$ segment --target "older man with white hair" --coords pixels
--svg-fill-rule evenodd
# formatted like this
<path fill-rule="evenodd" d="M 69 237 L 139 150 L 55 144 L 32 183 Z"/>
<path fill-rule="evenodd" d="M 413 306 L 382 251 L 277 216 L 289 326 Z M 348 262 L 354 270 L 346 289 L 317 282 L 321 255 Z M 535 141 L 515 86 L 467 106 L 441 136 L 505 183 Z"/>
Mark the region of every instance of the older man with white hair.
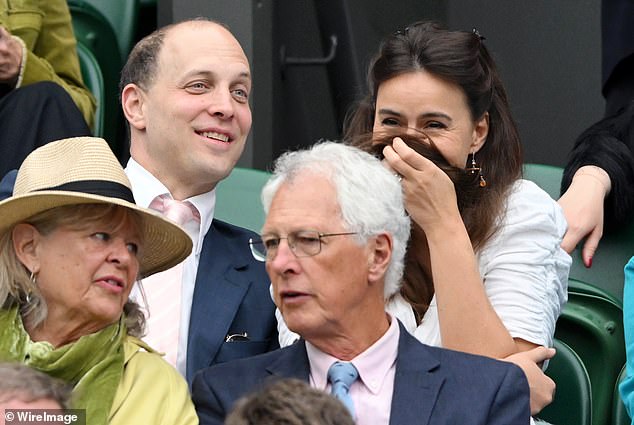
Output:
<path fill-rule="evenodd" d="M 259 356 L 218 365 L 203 370 L 194 380 L 193 397 L 202 424 L 220 424 L 239 397 L 258 388 L 267 380 L 294 377 L 308 381 L 311 386 L 331 392 L 344 403 L 358 424 L 528 424 L 530 416 L 528 386 L 521 370 L 514 365 L 486 358 L 423 345 L 408 334 L 396 319 L 385 312 L 385 300 L 399 291 L 410 228 L 398 179 L 371 155 L 341 143 L 322 142 L 306 150 L 284 154 L 277 160 L 273 176 L 264 188 L 262 196 L 267 216 L 260 239 L 250 243 L 254 252 L 266 259 L 266 268 L 272 282 L 274 300 L 290 330 L 300 335 L 301 339 L 291 346 Z"/>

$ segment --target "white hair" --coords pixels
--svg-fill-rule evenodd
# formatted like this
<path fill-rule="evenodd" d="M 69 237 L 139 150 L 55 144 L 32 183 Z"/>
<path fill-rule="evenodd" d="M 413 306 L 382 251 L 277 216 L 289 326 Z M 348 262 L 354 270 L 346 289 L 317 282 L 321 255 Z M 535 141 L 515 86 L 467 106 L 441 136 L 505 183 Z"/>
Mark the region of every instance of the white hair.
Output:
<path fill-rule="evenodd" d="M 275 162 L 273 174 L 264 187 L 261 195 L 264 211 L 268 214 L 272 200 L 282 183 L 291 181 L 306 171 L 322 175 L 332 183 L 336 191 L 344 225 L 347 231 L 356 232 L 359 243 L 366 243 L 370 237 L 386 232 L 392 236 L 393 242 L 392 257 L 385 276 L 384 295 L 386 300 L 400 289 L 404 266 L 404 259 L 410 232 L 410 219 L 405 211 L 402 189 L 397 177 L 372 155 L 352 146 L 332 141 L 322 141 L 306 149 L 283 154 Z"/>

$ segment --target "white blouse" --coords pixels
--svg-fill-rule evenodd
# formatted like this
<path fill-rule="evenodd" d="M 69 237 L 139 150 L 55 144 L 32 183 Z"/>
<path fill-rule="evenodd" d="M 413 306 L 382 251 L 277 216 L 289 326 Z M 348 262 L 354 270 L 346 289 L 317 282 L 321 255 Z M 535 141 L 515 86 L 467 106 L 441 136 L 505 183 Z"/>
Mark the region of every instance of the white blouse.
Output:
<path fill-rule="evenodd" d="M 556 320 L 567 300 L 567 281 L 572 258 L 559 246 L 567 227 L 562 209 L 551 197 L 532 182 L 520 179 L 511 189 L 502 223 L 495 234 L 476 255 L 486 293 L 494 309 L 513 338 L 520 338 L 539 345 L 552 346 Z M 441 336 L 435 295 L 420 324 L 416 324 L 413 310 L 401 296 L 397 295 L 386 307 L 387 311 L 399 318 L 406 328 L 420 341 L 430 345 L 441 346 Z"/>

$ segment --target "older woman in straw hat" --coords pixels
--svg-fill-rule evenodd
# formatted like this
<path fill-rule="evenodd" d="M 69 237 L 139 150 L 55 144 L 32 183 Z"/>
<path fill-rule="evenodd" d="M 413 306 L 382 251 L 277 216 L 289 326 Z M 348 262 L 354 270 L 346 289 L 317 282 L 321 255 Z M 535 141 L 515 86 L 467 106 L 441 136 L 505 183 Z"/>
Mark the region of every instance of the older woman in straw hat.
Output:
<path fill-rule="evenodd" d="M 179 264 L 191 252 L 191 239 L 181 228 L 150 211 L 136 206 L 124 171 L 104 140 L 96 138 L 74 138 L 50 143 L 34 151 L 24 162 L 17 175 L 13 196 L 0 203 L 0 361 L 21 362 L 73 385 L 73 407 L 86 410 L 88 424 L 188 424 L 197 422 L 186 384 L 179 374 L 139 339 L 143 330 L 144 319 L 137 305 L 127 299 L 136 280 Z"/>

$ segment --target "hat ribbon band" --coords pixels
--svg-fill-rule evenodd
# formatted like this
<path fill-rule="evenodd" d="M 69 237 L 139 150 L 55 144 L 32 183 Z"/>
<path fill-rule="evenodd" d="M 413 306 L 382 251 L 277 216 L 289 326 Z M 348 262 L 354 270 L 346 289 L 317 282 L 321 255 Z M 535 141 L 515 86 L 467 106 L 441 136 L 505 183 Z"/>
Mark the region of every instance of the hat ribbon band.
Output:
<path fill-rule="evenodd" d="M 79 181 L 71 182 L 56 186 L 38 189 L 37 191 L 50 190 L 56 190 L 74 192 L 78 192 L 121 199 L 135 204 L 135 200 L 131 190 L 126 186 L 117 182 L 102 180 L 85 180 Z"/>

